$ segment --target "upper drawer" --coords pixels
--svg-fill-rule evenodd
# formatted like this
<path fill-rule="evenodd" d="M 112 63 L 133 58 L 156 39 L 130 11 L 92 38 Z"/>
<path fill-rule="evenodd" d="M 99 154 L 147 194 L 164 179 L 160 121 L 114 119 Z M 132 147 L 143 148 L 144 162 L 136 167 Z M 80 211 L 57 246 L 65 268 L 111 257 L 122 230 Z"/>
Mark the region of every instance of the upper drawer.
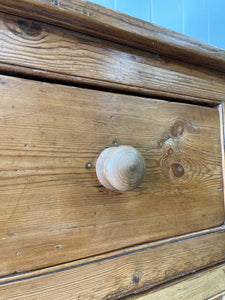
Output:
<path fill-rule="evenodd" d="M 217 109 L 206 107 L 103 92 L 9 77 L 1 76 L 0 93 L 1 116 L 0 124 L 0 227 L 1 245 L 0 249 L 1 265 L 0 275 L 38 268 L 93 255 L 120 248 L 213 227 L 222 224 L 224 219 L 220 124 L 220 115 Z M 123 193 L 107 190 L 99 184 L 95 172 L 96 159 L 102 150 L 112 145 L 116 141 L 120 144 L 135 146 L 143 155 L 146 165 L 145 177 L 141 186 L 133 191 Z M 86 167 L 88 162 L 92 164 L 91 168 Z"/>
<path fill-rule="evenodd" d="M 86 83 L 96 86 L 115 88 L 133 92 L 151 95 L 164 96 L 179 99 L 188 99 L 205 101 L 218 101 L 225 100 L 225 89 L 224 84 L 225 78 L 225 74 L 203 68 L 157 55 L 149 52 L 142 51 L 106 41 L 61 28 L 20 18 L 13 16 L 5 15 L 0 13 L 0 39 L 1 43 L 0 52 L 0 68 L 24 74 L 29 74 L 48 77 L 58 80 L 64 80 L 72 82 Z M 185 42 L 187 47 L 191 45 Z M 203 60 L 208 60 L 205 56 Z"/>

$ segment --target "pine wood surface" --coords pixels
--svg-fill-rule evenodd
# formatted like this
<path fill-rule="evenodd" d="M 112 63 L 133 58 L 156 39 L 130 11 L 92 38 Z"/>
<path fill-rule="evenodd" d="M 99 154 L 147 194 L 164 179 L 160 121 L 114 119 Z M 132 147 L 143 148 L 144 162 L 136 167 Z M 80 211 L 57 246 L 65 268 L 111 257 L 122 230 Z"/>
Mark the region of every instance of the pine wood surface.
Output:
<path fill-rule="evenodd" d="M 99 37 L 105 40 L 113 41 L 136 48 L 171 57 L 190 63 L 223 71 L 225 71 L 225 51 L 217 48 L 194 39 L 158 26 L 106 8 L 84 0 L 19 0 L 8 0 L 6 1 L 0 1 L 0 11 L 41 21 L 63 27 L 90 35 Z"/>
<path fill-rule="evenodd" d="M 97 87 L 117 88 L 125 92 L 143 93 L 165 97 L 172 97 L 176 99 L 198 100 L 202 103 L 211 100 L 220 101 L 225 100 L 225 89 L 224 84 L 225 78 L 225 74 L 202 68 L 195 67 L 183 62 L 182 63 L 165 57 L 119 45 L 83 35 L 67 30 L 40 23 L 33 22 L 29 20 L 0 14 L 0 29 L 1 33 L 0 40 L 1 45 L 0 50 L 0 68 L 6 72 L 10 72 L 15 71 L 18 67 L 23 68 L 19 75 L 47 77 L 53 80 L 62 80 L 82 84 L 91 84 Z"/>
<path fill-rule="evenodd" d="M 61 263 L 133 245 L 183 234 L 221 225 L 224 221 L 219 111 L 215 108 L 142 98 L 71 87 L 4 76 L 1 76 L 1 112 L 0 133 L 1 137 L 0 152 L 0 198 L 1 202 L 0 227 L 2 241 L 0 250 L 1 264 L 1 275 L 25 271 Z M 143 183 L 138 189 L 126 193 L 112 192 L 100 186 L 95 173 L 95 164 L 98 156 L 103 149 L 112 146 L 114 142 L 118 144 L 131 145 L 139 150 L 145 159 L 146 171 Z M 92 163 L 90 170 L 87 163 Z"/>
<path fill-rule="evenodd" d="M 216 295 L 209 298 L 209 300 L 225 300 L 225 291 L 222 292 Z"/>
<path fill-rule="evenodd" d="M 126 300 L 162 300 L 166 299 L 179 300 L 207 300 L 224 300 L 222 298 L 225 293 L 225 266 L 223 263 L 222 265 L 209 269 L 199 272 L 193 275 L 186 279 L 186 278 L 179 282 L 175 281 L 172 285 L 168 286 L 164 286 L 145 295 L 127 297 Z"/>
<path fill-rule="evenodd" d="M 48 81 L 53 84 L 1 76 L 0 83 L 1 116 L 0 121 L 0 279 L 0 300 L 36 299 L 116 299 L 148 290 L 162 284 L 225 261 L 225 239 L 224 226 L 217 227 L 224 223 L 223 183 L 224 163 L 223 102 L 225 98 L 225 51 L 137 19 L 101 7 L 87 1 L 73 0 L 0 0 L 0 52 L 0 73 Z M 102 150 L 116 144 L 128 144 L 137 148 L 145 158 L 147 169 L 143 184 L 133 192 L 123 193 L 109 191 L 101 186 L 95 175 L 95 163 Z M 149 299 L 168 299 L 168 295 L 190 299 L 202 299 L 206 296 L 212 300 L 219 299 L 224 295 L 224 266 L 177 283 L 178 292 L 172 285 L 148 295 Z M 105 92 L 75 88 L 72 84 L 111 91 Z M 148 96 L 148 98 L 120 95 L 119 92 Z M 200 105 L 176 103 L 171 101 L 196 103 Z M 52 82 L 72 85 L 67 87 Z M 149 97 L 167 100 L 160 101 Z"/>
<path fill-rule="evenodd" d="M 182 243 L 188 239 L 194 239 L 194 243 L 191 247 L 200 249 L 197 245 L 199 237 L 200 239 L 204 236 L 209 237 L 209 245 L 205 239 L 204 247 L 210 247 L 212 243 L 210 242 L 213 234 L 222 233 L 225 228 L 223 224 L 222 226 L 212 228 L 178 236 L 147 243 L 142 244 L 124 248 L 93 256 L 73 261 L 55 265 L 44 268 L 26 272 L 21 273 L 17 272 L 7 276 L 0 277 L 0 285 L 6 284 L 10 283 L 14 281 L 19 281 L 33 277 L 43 276 L 47 274 L 54 273 L 73 268 L 93 263 L 111 259 L 116 257 L 128 255 L 131 253 L 141 253 L 147 250 L 157 248 L 159 249 L 164 246 L 175 244 L 179 247 L 178 253 L 179 251 L 183 251 Z M 190 268 L 193 266 L 190 263 L 188 268 L 185 269 L 185 274 L 196 272 L 197 269 L 201 269 L 203 267 L 202 263 L 203 261 L 196 263 L 195 270 Z M 213 250 L 213 253 L 220 253 L 216 260 L 212 260 L 208 259 L 208 265 L 213 265 L 216 263 L 221 262 L 223 255 L 223 253 L 221 257 L 221 253 L 216 250 Z M 223 235 L 217 236 L 217 242 L 220 242 L 220 239 L 223 239 Z M 164 263 L 163 259 L 160 263 Z"/>
<path fill-rule="evenodd" d="M 16 276 L 17 280 L 0 284 L 0 300 L 21 300 L 25 299 L 34 300 L 50 300 L 55 299 L 59 300 L 90 299 L 119 299 L 132 294 L 135 295 L 139 293 L 171 280 L 177 279 L 201 269 L 215 264 L 225 260 L 225 236 L 224 227 L 217 228 L 218 232 L 209 230 L 196 237 L 189 235 L 180 239 L 171 239 L 162 244 L 151 243 L 144 249 L 143 247 L 130 252 L 127 250 L 126 254 L 116 255 L 107 258 L 101 257 L 96 257 L 94 261 L 83 260 L 61 266 L 61 270 L 57 267 L 44 270 L 39 270 L 27 274 L 26 279 L 22 279 L 25 274 Z M 209 280 L 206 281 L 205 290 L 212 291 L 221 288 L 224 278 L 224 274 L 219 273 L 218 285 L 213 289 L 208 284 Z M 200 285 L 204 285 L 203 281 Z"/>

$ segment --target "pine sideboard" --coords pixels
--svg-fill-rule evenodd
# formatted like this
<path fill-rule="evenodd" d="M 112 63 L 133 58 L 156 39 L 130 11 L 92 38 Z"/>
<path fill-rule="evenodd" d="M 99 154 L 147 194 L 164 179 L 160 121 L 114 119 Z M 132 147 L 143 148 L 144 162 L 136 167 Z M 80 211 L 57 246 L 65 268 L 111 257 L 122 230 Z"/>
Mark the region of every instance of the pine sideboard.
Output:
<path fill-rule="evenodd" d="M 78 0 L 0 0 L 0 176 L 0 299 L 138 299 L 142 300 L 173 299 L 221 299 L 225 293 L 224 163 L 225 51 L 169 30 L 86 1 Z M 95 169 L 100 155 L 109 148 L 106 163 L 99 162 L 100 173 Z M 132 174 L 142 165 L 140 177 L 134 184 Z M 131 152 L 136 163 L 129 164 Z M 113 153 L 117 153 L 117 160 L 112 160 Z M 104 173 L 103 182 L 97 178 Z"/>

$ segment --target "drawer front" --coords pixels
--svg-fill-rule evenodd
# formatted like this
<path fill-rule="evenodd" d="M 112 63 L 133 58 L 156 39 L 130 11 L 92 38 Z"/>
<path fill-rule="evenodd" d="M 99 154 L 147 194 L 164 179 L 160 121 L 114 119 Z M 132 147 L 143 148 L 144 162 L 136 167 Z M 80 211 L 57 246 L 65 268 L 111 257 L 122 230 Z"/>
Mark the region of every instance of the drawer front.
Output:
<path fill-rule="evenodd" d="M 218 73 L 202 68 L 197 68 L 186 63 L 181 62 L 157 55 L 112 43 L 92 37 L 79 34 L 69 30 L 31 21 L 13 16 L 5 15 L 0 13 L 0 26 L 1 38 L 0 56 L 1 58 L 0 67 L 7 70 L 16 71 L 24 74 L 49 77 L 58 80 L 90 84 L 97 86 L 120 89 L 131 92 L 170 97 L 178 99 L 182 98 L 209 102 L 211 100 L 216 101 L 225 99 L 224 96 L 225 90 L 224 85 L 225 75 L 222 73 Z"/>
<path fill-rule="evenodd" d="M 1 75 L 0 90 L 1 94 L 0 145 L 0 230 L 2 243 L 0 248 L 1 266 L 0 274 L 2 275 L 44 267 L 150 241 L 154 241 L 221 225 L 224 221 L 220 125 L 220 115 L 217 108 L 213 108 L 116 94 L 9 77 Z M 145 159 L 146 170 L 143 182 L 136 190 L 123 193 L 108 190 L 99 184 L 95 172 L 95 166 L 97 158 L 101 151 L 114 144 L 131 145 L 139 150 Z"/>
<path fill-rule="evenodd" d="M 181 300 L 179 299 L 188 300 L 190 299 L 195 300 L 225 300 L 225 265 L 223 264 L 216 267 L 199 272 L 193 276 L 190 276 L 178 282 L 173 282 L 173 284 L 165 287 L 151 292 L 144 295 L 140 295 L 135 297 L 132 296 L 127 298 L 127 300 L 159 300 L 166 299 Z"/>
<path fill-rule="evenodd" d="M 123 255 L 116 255 L 112 256 L 111 253 L 100 255 L 94 258 L 84 259 L 65 264 L 14 276 L 10 276 L 0 281 L 0 295 L 4 295 L 2 299 L 28 300 L 50 300 L 54 299 L 61 300 L 72 300 L 76 299 L 93 300 L 97 300 L 101 299 L 108 300 L 114 299 L 139 300 L 162 300 L 166 299 L 181 300 L 207 300 L 212 295 L 217 295 L 224 291 L 225 281 L 225 267 L 224 265 L 215 272 L 207 268 L 205 272 L 210 276 L 201 276 L 202 272 L 196 272 L 196 271 L 213 265 L 219 262 L 224 261 L 225 255 L 224 249 L 225 245 L 225 235 L 224 226 L 206 235 L 201 232 L 201 236 L 195 238 L 193 235 L 185 240 L 176 243 L 174 237 L 172 243 L 169 242 L 156 246 L 156 242 L 148 243 L 145 247 L 139 246 L 132 247 L 133 253 L 129 247 L 128 252 L 124 251 Z M 181 281 L 183 276 L 194 272 L 194 278 Z M 167 288 L 161 284 L 171 280 L 174 285 Z M 152 288 L 159 285 L 155 294 Z M 142 295 L 144 291 L 150 291 L 146 296 Z M 177 285 L 175 279 L 180 279 Z"/>

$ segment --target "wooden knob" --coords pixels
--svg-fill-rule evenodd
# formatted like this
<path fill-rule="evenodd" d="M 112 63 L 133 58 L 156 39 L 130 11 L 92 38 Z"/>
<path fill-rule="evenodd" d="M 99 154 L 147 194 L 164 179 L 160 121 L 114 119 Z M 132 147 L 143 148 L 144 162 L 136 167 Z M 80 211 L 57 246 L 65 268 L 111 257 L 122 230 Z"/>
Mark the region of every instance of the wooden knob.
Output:
<path fill-rule="evenodd" d="M 96 172 L 98 179 L 103 186 L 111 190 L 117 190 L 122 192 L 132 190 L 136 188 L 141 182 L 144 176 L 145 170 L 145 163 L 143 157 L 139 151 L 133 147 L 124 145 L 117 147 L 111 147 L 106 149 L 102 152 L 98 158 L 96 165 Z"/>

